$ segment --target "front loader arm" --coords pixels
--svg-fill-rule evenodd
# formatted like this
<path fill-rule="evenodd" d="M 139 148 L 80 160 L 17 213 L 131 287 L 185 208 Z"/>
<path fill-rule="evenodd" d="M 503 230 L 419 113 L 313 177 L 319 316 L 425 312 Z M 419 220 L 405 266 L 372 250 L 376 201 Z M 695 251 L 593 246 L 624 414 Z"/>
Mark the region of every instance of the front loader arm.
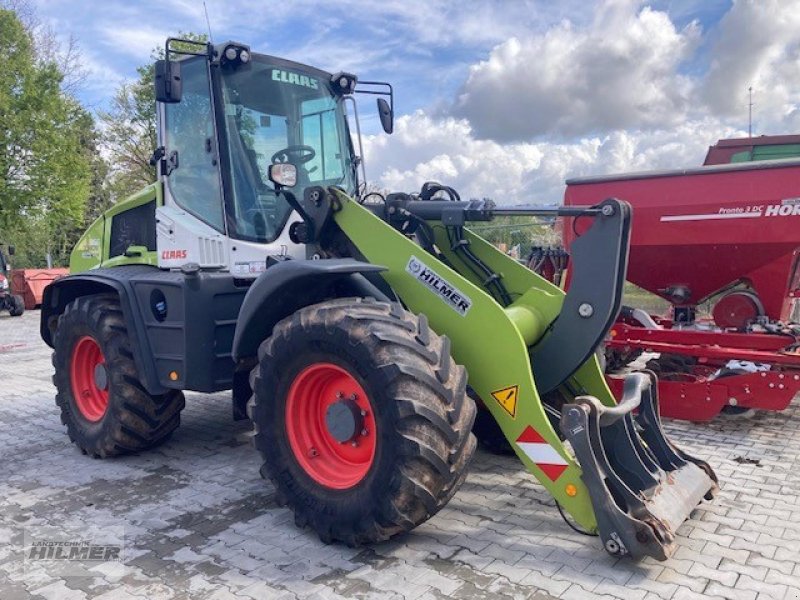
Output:
<path fill-rule="evenodd" d="M 446 253 L 452 268 L 432 255 L 366 208 L 339 193 L 340 210 L 334 213 L 335 222 L 368 261 L 388 268 L 381 275 L 411 311 L 426 316 L 434 330 L 451 340 L 453 358 L 467 368 L 470 385 L 491 412 L 519 457 L 525 465 L 582 527 L 593 531 L 597 526 L 589 494 L 582 481 L 580 468 L 565 448 L 547 415 L 536 385 L 528 349 L 543 335 L 560 313 L 565 298 L 562 291 L 471 233 L 469 238 L 474 250 L 498 272 L 502 272 L 503 280 L 515 301 L 505 308 L 475 282 L 476 277 L 452 251 Z M 584 393 L 590 393 L 611 406 L 615 401 L 595 363 L 594 369 L 585 369 L 578 384 Z M 446 241 L 437 245 L 446 249 Z"/>
<path fill-rule="evenodd" d="M 387 269 L 379 274 L 410 310 L 426 317 L 435 331 L 450 338 L 452 357 L 467 368 L 469 383 L 496 420 L 520 460 L 582 528 L 600 532 L 605 548 L 613 554 L 666 558 L 674 548 L 674 530 L 701 498 L 716 490 L 715 477 L 708 466 L 672 449 L 657 422 L 650 424 L 646 443 L 635 431 L 632 414 L 635 409 L 657 421 L 657 401 L 648 379 L 638 384 L 619 408 L 593 353 L 617 315 L 625 271 L 629 217 L 626 204 L 612 199 L 580 213 L 605 223 L 607 232 L 590 239 L 585 250 L 604 271 L 595 274 L 597 285 L 571 286 L 581 297 L 572 297 L 463 228 L 464 216 L 484 221 L 488 212 L 469 203 L 410 202 L 373 211 L 332 187 L 324 202 L 314 203 L 320 212 L 329 203 L 332 219 L 362 257 Z M 397 228 L 396 216 L 404 211 L 426 225 L 427 250 Z M 546 381 L 545 391 L 554 391 L 544 401 L 538 377 Z M 537 371 L 536 363 L 545 364 L 555 354 L 549 370 Z M 647 447 L 654 444 L 664 452 L 653 452 Z M 462 228 L 454 240 L 452 226 Z M 608 231 L 608 222 L 618 223 Z"/>

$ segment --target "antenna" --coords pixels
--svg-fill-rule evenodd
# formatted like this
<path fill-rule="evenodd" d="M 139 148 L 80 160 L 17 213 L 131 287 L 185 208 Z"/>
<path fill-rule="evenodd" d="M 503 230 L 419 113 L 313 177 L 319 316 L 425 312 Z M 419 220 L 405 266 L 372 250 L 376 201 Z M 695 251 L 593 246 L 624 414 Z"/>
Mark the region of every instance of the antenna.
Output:
<path fill-rule="evenodd" d="M 213 44 L 213 37 L 210 24 L 206 3 L 207 2 L 203 1 L 203 6 L 208 30 L 209 38 L 209 42 Z"/>
<path fill-rule="evenodd" d="M 752 138 L 752 116 L 753 100 L 752 102 L 753 89 L 752 85 L 748 88 L 749 96 L 749 113 L 748 136 Z"/>

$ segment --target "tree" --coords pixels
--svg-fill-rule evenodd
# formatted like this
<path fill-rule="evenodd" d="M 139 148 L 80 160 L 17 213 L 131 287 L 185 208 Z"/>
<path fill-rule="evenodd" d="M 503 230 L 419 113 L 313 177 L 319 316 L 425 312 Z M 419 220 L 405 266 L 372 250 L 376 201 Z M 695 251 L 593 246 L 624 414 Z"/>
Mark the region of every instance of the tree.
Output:
<path fill-rule="evenodd" d="M 507 252 L 519 252 L 519 255 L 514 257 L 523 259 L 527 257 L 533 246 L 560 246 L 560 231 L 552 219 L 530 216 L 505 216 L 485 225 L 474 225 L 469 228 L 489 242 Z"/>
<path fill-rule="evenodd" d="M 4 58 L 4 67 L 0 72 L 0 151 L 0 238 L 7 243 L 13 243 L 21 250 L 16 264 L 42 263 L 47 251 L 56 252 L 62 260 L 76 228 L 83 224 L 86 199 L 89 195 L 92 155 L 86 141 L 93 136 L 93 120 L 74 98 L 62 90 L 65 75 L 52 55 L 39 55 L 32 35 L 14 11 L 0 8 L 0 45 Z"/>
<path fill-rule="evenodd" d="M 149 164 L 149 160 L 157 144 L 154 83 L 154 61 L 164 57 L 164 48 L 158 48 L 151 52 L 151 62 L 137 68 L 138 78 L 135 82 L 122 84 L 116 91 L 109 110 L 99 112 L 98 116 L 103 125 L 103 143 L 110 157 L 111 171 L 111 194 L 115 200 L 123 199 L 156 180 L 156 169 Z M 206 34 L 179 33 L 178 37 L 200 42 L 206 42 L 207 38 Z"/>

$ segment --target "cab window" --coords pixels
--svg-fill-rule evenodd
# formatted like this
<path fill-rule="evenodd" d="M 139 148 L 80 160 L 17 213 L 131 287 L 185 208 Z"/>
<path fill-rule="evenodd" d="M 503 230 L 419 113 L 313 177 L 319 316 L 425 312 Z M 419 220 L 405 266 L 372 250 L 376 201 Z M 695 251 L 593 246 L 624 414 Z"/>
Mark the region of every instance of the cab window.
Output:
<path fill-rule="evenodd" d="M 342 157 L 341 138 L 337 129 L 336 107 L 335 100 L 329 97 L 322 97 L 307 101 L 302 103 L 302 144 L 310 146 L 317 149 L 316 155 L 306 166 L 310 181 L 314 183 L 333 180 L 341 180 L 344 174 Z"/>
<path fill-rule="evenodd" d="M 181 67 L 183 90 L 181 102 L 165 105 L 165 147 L 167 160 L 177 151 L 177 166 L 166 179 L 170 194 L 178 205 L 219 231 L 224 231 L 224 223 L 220 176 L 217 162 L 214 126 L 207 61 L 203 56 L 183 61 Z"/>

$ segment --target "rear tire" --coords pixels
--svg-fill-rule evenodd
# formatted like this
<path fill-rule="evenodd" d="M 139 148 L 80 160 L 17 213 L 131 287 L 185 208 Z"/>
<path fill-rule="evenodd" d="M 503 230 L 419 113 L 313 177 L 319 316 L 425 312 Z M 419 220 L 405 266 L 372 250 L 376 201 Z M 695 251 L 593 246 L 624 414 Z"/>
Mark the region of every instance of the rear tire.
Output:
<path fill-rule="evenodd" d="M 466 372 L 450 358 L 448 339 L 431 332 L 423 315 L 418 317 L 404 310 L 401 306 L 364 299 L 340 299 L 307 307 L 278 323 L 269 338 L 259 347 L 259 363 L 251 374 L 252 397 L 247 409 L 255 427 L 253 441 L 264 462 L 260 473 L 275 484 L 277 503 L 291 507 L 298 525 L 312 527 L 324 542 L 341 541 L 353 545 L 377 542 L 412 529 L 432 516 L 450 500 L 465 478 L 476 445 L 471 429 L 475 415 L 475 404 L 466 394 Z M 356 415 L 357 424 L 341 434 L 326 420 L 336 406 L 343 413 Z M 354 412 L 347 413 L 343 407 L 350 401 Z"/>
<path fill-rule="evenodd" d="M 24 313 L 25 309 L 24 300 L 22 296 L 16 295 L 10 295 L 10 307 L 9 311 L 11 316 L 20 316 Z"/>
<path fill-rule="evenodd" d="M 58 320 L 54 343 L 53 363 L 55 370 L 53 381 L 57 389 L 56 403 L 61 410 L 61 419 L 71 440 L 86 454 L 100 458 L 148 449 L 164 442 L 180 423 L 180 412 L 186 403 L 180 390 L 172 390 L 162 395 L 150 395 L 142 385 L 133 357 L 131 345 L 118 299 L 114 296 L 97 295 L 78 298 L 68 305 Z"/>

